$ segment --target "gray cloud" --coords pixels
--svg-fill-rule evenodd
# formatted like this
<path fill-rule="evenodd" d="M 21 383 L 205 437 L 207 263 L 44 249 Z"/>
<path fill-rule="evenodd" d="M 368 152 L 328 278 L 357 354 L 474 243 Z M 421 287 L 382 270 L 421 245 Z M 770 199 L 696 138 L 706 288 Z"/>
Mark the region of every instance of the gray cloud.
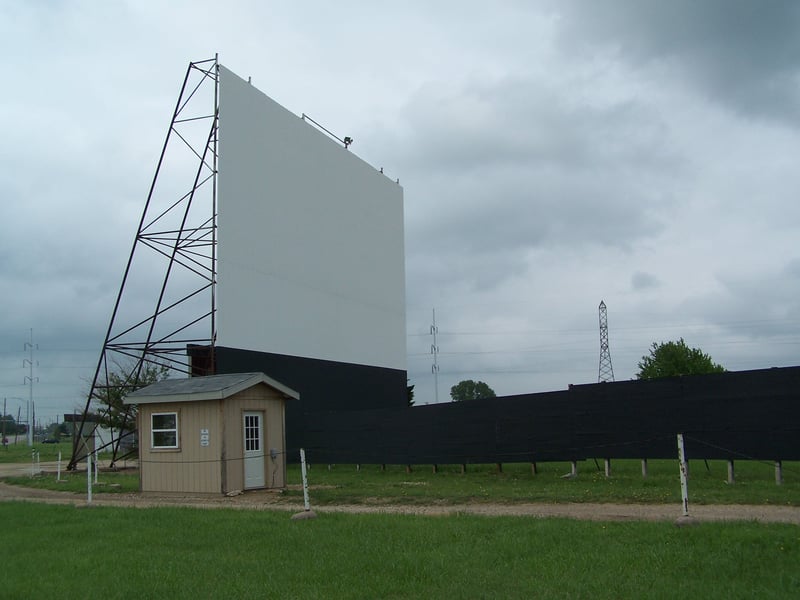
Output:
<path fill-rule="evenodd" d="M 631 280 L 632 287 L 635 291 L 639 291 L 651 289 L 659 287 L 659 282 L 657 277 L 653 274 L 641 271 L 637 271 L 632 275 Z"/>
<path fill-rule="evenodd" d="M 715 0 L 700 2 L 682 0 L 669 2 L 629 0 L 614 0 L 602 3 L 569 1 L 556 4 L 556 10 L 563 11 L 562 26 L 564 46 L 580 46 L 590 54 L 598 43 L 614 52 L 617 57 L 637 67 L 674 70 L 716 101 L 748 115 L 786 119 L 796 123 L 800 104 L 800 67 L 796 57 L 800 55 L 800 38 L 796 35 L 800 25 L 800 5 L 790 0 L 769 0 L 761 3 L 744 0 Z"/>

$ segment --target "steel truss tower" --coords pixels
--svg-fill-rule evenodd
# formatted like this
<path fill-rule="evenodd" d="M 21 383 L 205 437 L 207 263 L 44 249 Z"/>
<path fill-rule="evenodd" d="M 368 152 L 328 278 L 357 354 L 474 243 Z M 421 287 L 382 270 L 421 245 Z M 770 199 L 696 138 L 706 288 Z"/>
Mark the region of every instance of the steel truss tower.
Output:
<path fill-rule="evenodd" d="M 128 393 L 146 384 L 154 373 L 201 374 L 189 358 L 189 348 L 203 347 L 205 373 L 213 371 L 216 333 L 215 312 L 217 217 L 217 189 L 219 77 L 218 62 L 216 58 L 189 63 L 144 207 L 113 310 L 102 350 L 80 422 L 76 422 L 70 470 L 86 453 L 84 438 L 94 433 L 100 423 L 112 430 L 110 439 L 100 441 L 96 449 L 112 448 L 112 464 L 126 455 L 122 441 L 134 433 L 136 425 L 122 399 Z"/>
<path fill-rule="evenodd" d="M 608 334 L 607 309 L 605 303 L 601 300 L 599 307 L 600 346 L 599 372 L 598 379 L 598 383 L 607 382 L 613 382 L 614 378 L 613 369 L 609 347 Z"/>

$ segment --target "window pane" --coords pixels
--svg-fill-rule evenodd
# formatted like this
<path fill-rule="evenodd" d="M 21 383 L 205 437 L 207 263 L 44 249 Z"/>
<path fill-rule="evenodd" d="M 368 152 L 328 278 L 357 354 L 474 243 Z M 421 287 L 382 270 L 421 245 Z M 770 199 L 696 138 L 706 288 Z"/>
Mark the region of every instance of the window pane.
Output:
<path fill-rule="evenodd" d="M 167 429 L 177 429 L 177 415 L 174 413 L 169 413 L 167 414 L 156 414 L 152 415 L 152 430 Z"/>
<path fill-rule="evenodd" d="M 177 433 L 174 431 L 153 431 L 153 447 L 177 447 Z"/>

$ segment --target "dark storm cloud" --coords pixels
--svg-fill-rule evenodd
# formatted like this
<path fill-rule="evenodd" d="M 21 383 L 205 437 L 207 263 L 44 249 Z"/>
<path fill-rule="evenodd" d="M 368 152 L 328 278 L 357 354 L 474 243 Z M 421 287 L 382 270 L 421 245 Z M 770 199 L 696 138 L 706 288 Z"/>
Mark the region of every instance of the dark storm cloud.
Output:
<path fill-rule="evenodd" d="M 641 271 L 637 271 L 632 275 L 631 282 L 634 291 L 638 291 L 651 289 L 659 287 L 659 282 L 657 277 L 653 274 Z"/>
<path fill-rule="evenodd" d="M 744 114 L 792 120 L 796 123 L 800 115 L 800 35 L 800 4 L 792 0 L 707 0 L 703 1 L 615 0 L 604 2 L 581 2 L 570 0 L 553 5 L 562 16 L 563 47 L 580 48 L 591 55 L 599 44 L 613 51 L 616 57 L 636 67 L 675 70 L 711 98 Z"/>

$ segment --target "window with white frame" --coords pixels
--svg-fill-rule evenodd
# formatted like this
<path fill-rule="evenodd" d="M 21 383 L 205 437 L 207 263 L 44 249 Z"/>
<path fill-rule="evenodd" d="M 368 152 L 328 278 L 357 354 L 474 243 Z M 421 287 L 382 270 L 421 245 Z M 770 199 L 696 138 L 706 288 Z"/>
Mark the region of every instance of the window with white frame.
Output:
<path fill-rule="evenodd" d="M 173 449 L 178 448 L 178 412 L 166 412 L 164 413 L 153 413 L 151 416 L 151 447 L 154 449 Z"/>

